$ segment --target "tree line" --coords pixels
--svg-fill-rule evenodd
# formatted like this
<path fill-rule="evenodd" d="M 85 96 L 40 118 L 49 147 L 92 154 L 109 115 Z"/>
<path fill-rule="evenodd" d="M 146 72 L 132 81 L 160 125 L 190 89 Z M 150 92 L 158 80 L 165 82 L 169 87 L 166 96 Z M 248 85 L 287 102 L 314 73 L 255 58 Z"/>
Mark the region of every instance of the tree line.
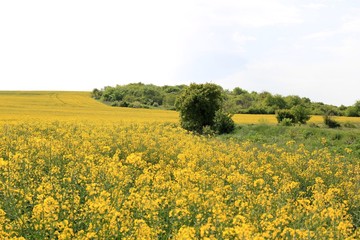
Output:
<path fill-rule="evenodd" d="M 235 114 L 237 113 L 252 114 L 274 114 L 279 111 L 286 110 L 296 110 L 301 106 L 307 110 L 312 115 L 323 115 L 328 114 L 338 116 L 349 116 L 360 117 L 360 100 L 351 106 L 336 106 L 319 102 L 313 102 L 308 98 L 295 95 L 284 96 L 277 94 L 273 94 L 266 91 L 258 93 L 254 91 L 250 92 L 239 87 L 237 87 L 232 90 L 225 90 L 220 87 L 224 100 L 223 107 L 227 112 Z M 108 86 L 101 89 L 95 88 L 92 92 L 92 97 L 112 106 L 139 108 L 159 108 L 172 110 L 176 110 L 176 100 L 189 86 L 185 85 L 167 86 L 157 86 L 152 84 L 136 83 L 132 83 L 124 85 Z"/>

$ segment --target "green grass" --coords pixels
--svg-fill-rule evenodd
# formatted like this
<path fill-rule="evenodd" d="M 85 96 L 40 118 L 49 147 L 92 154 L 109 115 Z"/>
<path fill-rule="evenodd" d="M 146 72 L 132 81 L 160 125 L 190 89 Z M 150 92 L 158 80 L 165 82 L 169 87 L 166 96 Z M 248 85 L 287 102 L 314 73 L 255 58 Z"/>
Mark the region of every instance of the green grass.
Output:
<path fill-rule="evenodd" d="M 282 126 L 266 124 L 251 124 L 247 125 L 238 125 L 234 132 L 231 134 L 219 136 L 224 140 L 230 138 L 235 139 L 240 142 L 245 141 L 256 143 L 260 146 L 264 144 L 275 144 L 281 146 L 285 146 L 290 141 L 294 141 L 295 145 L 303 144 L 307 150 L 312 150 L 324 147 L 328 147 L 333 153 L 345 154 L 346 148 L 350 149 L 355 157 L 360 157 L 360 128 L 355 127 L 349 128 L 331 129 L 321 126 L 314 127 L 314 125 L 292 126 Z"/>

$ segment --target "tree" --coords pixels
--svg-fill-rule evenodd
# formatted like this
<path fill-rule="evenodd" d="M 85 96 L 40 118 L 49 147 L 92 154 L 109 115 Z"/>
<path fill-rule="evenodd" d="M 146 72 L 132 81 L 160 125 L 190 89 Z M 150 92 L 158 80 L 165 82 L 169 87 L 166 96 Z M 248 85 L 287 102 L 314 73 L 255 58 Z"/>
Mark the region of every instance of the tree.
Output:
<path fill-rule="evenodd" d="M 359 117 L 360 115 L 360 100 L 359 100 L 352 106 L 348 107 L 346 111 L 346 115 L 350 117 Z"/>
<path fill-rule="evenodd" d="M 214 119 L 217 111 L 218 111 L 222 108 L 224 100 L 223 89 L 219 86 L 215 84 L 208 83 L 204 84 L 197 84 L 193 83 L 187 88 L 182 93 L 178 98 L 176 102 L 176 106 L 180 113 L 180 122 L 182 127 L 187 130 L 202 133 L 204 127 L 207 126 L 214 127 Z"/>
<path fill-rule="evenodd" d="M 236 95 L 240 95 L 242 94 L 249 93 L 245 90 L 240 88 L 241 87 L 236 87 L 232 90 L 232 94 Z"/>
<path fill-rule="evenodd" d="M 286 109 L 282 110 L 278 110 L 276 113 L 276 117 L 279 124 L 280 123 L 284 121 L 286 122 L 297 123 L 305 124 L 310 118 L 311 117 L 308 109 L 305 107 L 301 105 L 297 105 L 290 110 Z"/>
<path fill-rule="evenodd" d="M 271 107 L 275 110 L 281 109 L 285 109 L 287 104 L 283 97 L 280 95 L 268 95 L 265 99 L 264 101 L 265 105 Z"/>
<path fill-rule="evenodd" d="M 96 99 L 100 99 L 102 95 L 102 93 L 99 89 L 95 88 L 95 90 L 94 88 L 91 94 L 92 97 Z"/>
<path fill-rule="evenodd" d="M 298 105 L 292 108 L 292 112 L 295 117 L 296 122 L 298 122 L 302 124 L 306 124 L 306 123 L 310 118 L 310 112 L 306 107 L 301 105 Z"/>
<path fill-rule="evenodd" d="M 285 122 L 289 122 L 293 123 L 291 124 L 296 123 L 296 118 L 293 113 L 289 110 L 287 109 L 283 109 L 285 110 L 279 110 L 276 112 L 276 116 L 278 123 L 280 123 L 284 121 Z"/>

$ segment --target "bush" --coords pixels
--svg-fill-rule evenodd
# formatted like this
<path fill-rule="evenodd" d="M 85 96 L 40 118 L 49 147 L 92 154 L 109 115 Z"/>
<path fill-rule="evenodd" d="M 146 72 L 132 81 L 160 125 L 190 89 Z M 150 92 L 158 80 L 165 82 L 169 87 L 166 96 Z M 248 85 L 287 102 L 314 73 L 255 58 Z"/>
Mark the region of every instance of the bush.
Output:
<path fill-rule="evenodd" d="M 264 108 L 260 107 L 250 107 L 246 113 L 251 114 L 268 114 L 268 113 Z"/>
<path fill-rule="evenodd" d="M 215 112 L 219 110 L 222 106 L 224 100 L 223 95 L 223 91 L 221 87 L 214 84 L 207 83 L 205 84 L 191 84 L 179 97 L 176 102 L 176 106 L 180 113 L 180 123 L 183 128 L 187 130 L 202 133 L 203 127 L 208 126 L 212 127 L 214 123 Z"/>
<path fill-rule="evenodd" d="M 279 124 L 279 125 L 284 126 L 290 126 L 294 125 L 293 120 L 289 118 L 286 118 L 282 119 L 280 123 Z"/>
<path fill-rule="evenodd" d="M 116 107 L 119 106 L 119 102 L 117 101 L 113 101 L 115 102 L 111 102 L 110 104 L 112 107 Z"/>
<path fill-rule="evenodd" d="M 119 104 L 120 107 L 128 107 L 129 105 L 129 103 L 125 101 L 120 101 Z"/>
<path fill-rule="evenodd" d="M 290 126 L 290 123 L 294 124 L 297 123 L 305 124 L 310 118 L 310 114 L 309 110 L 305 107 L 301 105 L 297 105 L 290 110 L 284 109 L 286 110 L 279 110 L 276 112 L 276 116 L 278 123 L 283 125 Z M 285 122 L 282 121 L 286 120 L 285 121 Z"/>
<path fill-rule="evenodd" d="M 281 123 L 284 119 L 288 119 L 289 120 L 285 120 L 288 121 L 290 120 L 292 124 L 296 123 L 296 120 L 294 114 L 289 110 L 279 110 L 276 112 L 276 116 L 278 123 Z"/>
<path fill-rule="evenodd" d="M 232 132 L 235 128 L 235 124 L 231 117 L 231 115 L 224 112 L 220 110 L 219 110 L 215 113 L 214 122 L 212 128 L 216 133 L 221 134 L 228 133 Z"/>
<path fill-rule="evenodd" d="M 209 126 L 204 126 L 202 130 L 202 134 L 205 135 L 209 136 L 213 136 L 217 133 Z"/>
<path fill-rule="evenodd" d="M 324 118 L 324 122 L 326 126 L 327 125 L 330 128 L 337 128 L 341 126 L 338 122 L 333 119 L 332 118 L 329 114 L 325 114 L 323 118 Z"/>
<path fill-rule="evenodd" d="M 306 123 L 310 118 L 310 111 L 305 107 L 301 105 L 297 105 L 292 108 L 291 111 L 295 118 L 295 122 L 297 123 L 306 124 Z"/>
<path fill-rule="evenodd" d="M 143 106 L 143 104 L 142 103 L 138 101 L 135 101 L 131 103 L 130 102 L 129 107 L 134 108 L 142 108 Z"/>
<path fill-rule="evenodd" d="M 350 108 L 349 106 L 345 112 L 346 116 L 351 117 L 358 117 L 360 116 L 360 112 L 358 112 L 358 109 L 356 107 L 352 106 L 350 106 Z"/>

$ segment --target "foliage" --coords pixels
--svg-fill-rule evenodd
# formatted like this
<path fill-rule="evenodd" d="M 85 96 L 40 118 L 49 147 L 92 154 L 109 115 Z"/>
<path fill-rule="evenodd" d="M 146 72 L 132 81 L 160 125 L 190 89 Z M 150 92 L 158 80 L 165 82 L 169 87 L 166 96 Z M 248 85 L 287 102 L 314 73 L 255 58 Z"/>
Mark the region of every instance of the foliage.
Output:
<path fill-rule="evenodd" d="M 278 110 L 276 113 L 276 118 L 278 122 L 279 123 L 281 123 L 284 119 L 288 119 L 285 121 L 291 121 L 291 123 L 296 123 L 296 118 L 293 113 L 289 110 Z"/>
<path fill-rule="evenodd" d="M 346 116 L 353 117 L 360 117 L 360 100 L 358 101 L 354 104 L 354 105 L 347 108 L 346 111 Z"/>
<path fill-rule="evenodd" d="M 290 126 L 294 125 L 293 120 L 293 119 L 288 118 L 284 118 L 278 123 L 282 126 Z"/>
<path fill-rule="evenodd" d="M 205 136 L 214 136 L 216 135 L 216 131 L 215 131 L 209 126 L 204 126 L 202 130 L 202 134 Z"/>
<path fill-rule="evenodd" d="M 304 124 L 310 119 L 310 115 L 308 109 L 305 107 L 301 105 L 296 105 L 298 106 L 294 106 L 291 110 L 284 109 L 286 110 L 279 110 L 276 112 L 276 116 L 278 123 L 282 123 L 284 125 L 292 125 L 287 123 L 289 123 L 289 122 L 293 124 L 298 123 Z"/>
<path fill-rule="evenodd" d="M 219 110 L 215 112 L 214 121 L 212 128 L 217 134 L 231 133 L 235 128 L 235 124 L 231 117 L 232 117 L 231 115 L 226 113 L 221 110 Z"/>
<path fill-rule="evenodd" d="M 304 124 L 311 118 L 310 113 L 308 109 L 302 105 L 296 105 L 291 109 L 292 113 L 293 114 L 295 118 L 295 122 L 302 123 L 300 124 Z"/>
<path fill-rule="evenodd" d="M 162 107 L 165 108 L 173 108 L 175 103 L 176 98 L 185 86 L 184 85 L 174 86 L 166 86 L 160 87 L 152 84 L 134 83 L 124 85 L 117 85 L 114 87 L 108 86 L 101 90 L 95 88 L 92 92 L 92 97 L 101 101 L 110 103 L 111 106 L 131 107 L 136 108 Z M 125 104 L 117 104 L 120 103 L 127 103 Z"/>
<path fill-rule="evenodd" d="M 269 92 L 249 92 L 239 87 L 235 87 L 232 91 L 224 91 L 225 96 L 224 103 L 224 108 L 227 112 L 249 114 L 274 114 L 279 110 L 286 109 L 290 110 L 298 106 L 302 106 L 312 115 L 323 115 L 331 111 L 337 116 L 360 116 L 360 101 L 353 106 L 347 107 L 343 105 L 339 107 L 319 102 L 311 102 L 310 98 L 295 96 L 297 95 L 283 96 L 276 94 L 272 94 Z M 136 101 L 140 102 L 142 107 L 153 108 L 162 108 L 174 110 L 177 97 L 189 86 L 184 85 L 170 86 L 156 86 L 151 84 L 135 83 L 124 85 L 117 85 L 114 87 L 107 86 L 100 90 L 95 88 L 92 92 L 92 97 L 99 100 L 114 106 L 118 106 L 121 104 L 110 104 L 113 102 L 126 102 L 125 106 L 134 106 L 132 103 Z M 301 122 L 306 121 L 304 118 L 298 121 Z"/>
<path fill-rule="evenodd" d="M 285 99 L 280 95 L 274 95 L 268 94 L 264 100 L 265 105 L 272 109 L 272 111 L 275 111 L 279 109 L 285 109 L 287 106 Z"/>
<path fill-rule="evenodd" d="M 94 88 L 91 94 L 91 98 L 92 97 L 96 99 L 100 99 L 102 95 L 102 91 L 98 90 L 100 89 L 95 88 L 95 90 Z"/>
<path fill-rule="evenodd" d="M 341 126 L 338 122 L 331 117 L 331 114 L 326 114 L 323 116 L 324 120 L 324 124 L 328 126 L 330 128 L 337 128 Z"/>
<path fill-rule="evenodd" d="M 279 146 L 285 146 L 287 142 L 294 141 L 300 145 L 302 145 L 310 152 L 325 146 L 334 154 L 346 155 L 350 151 L 353 158 L 360 158 L 360 125 L 351 123 L 344 124 L 344 128 L 330 129 L 326 127 L 321 127 L 321 124 L 312 123 L 307 125 L 295 125 L 290 128 L 280 124 L 276 125 L 268 124 L 240 124 L 232 134 L 225 135 L 221 135 L 220 138 L 228 140 L 229 139 L 235 139 L 240 143 L 244 141 L 248 141 L 259 146 L 266 144 L 275 144 Z M 323 123 L 323 119 L 321 116 L 321 123 Z"/>
<path fill-rule="evenodd" d="M 201 133 L 204 126 L 214 127 L 214 120 L 216 113 L 222 106 L 224 100 L 223 95 L 223 91 L 221 87 L 215 84 L 208 83 L 204 84 L 195 84 L 193 83 L 187 88 L 185 90 L 177 99 L 176 106 L 180 113 L 180 123 L 183 128 L 187 130 L 196 132 Z"/>

